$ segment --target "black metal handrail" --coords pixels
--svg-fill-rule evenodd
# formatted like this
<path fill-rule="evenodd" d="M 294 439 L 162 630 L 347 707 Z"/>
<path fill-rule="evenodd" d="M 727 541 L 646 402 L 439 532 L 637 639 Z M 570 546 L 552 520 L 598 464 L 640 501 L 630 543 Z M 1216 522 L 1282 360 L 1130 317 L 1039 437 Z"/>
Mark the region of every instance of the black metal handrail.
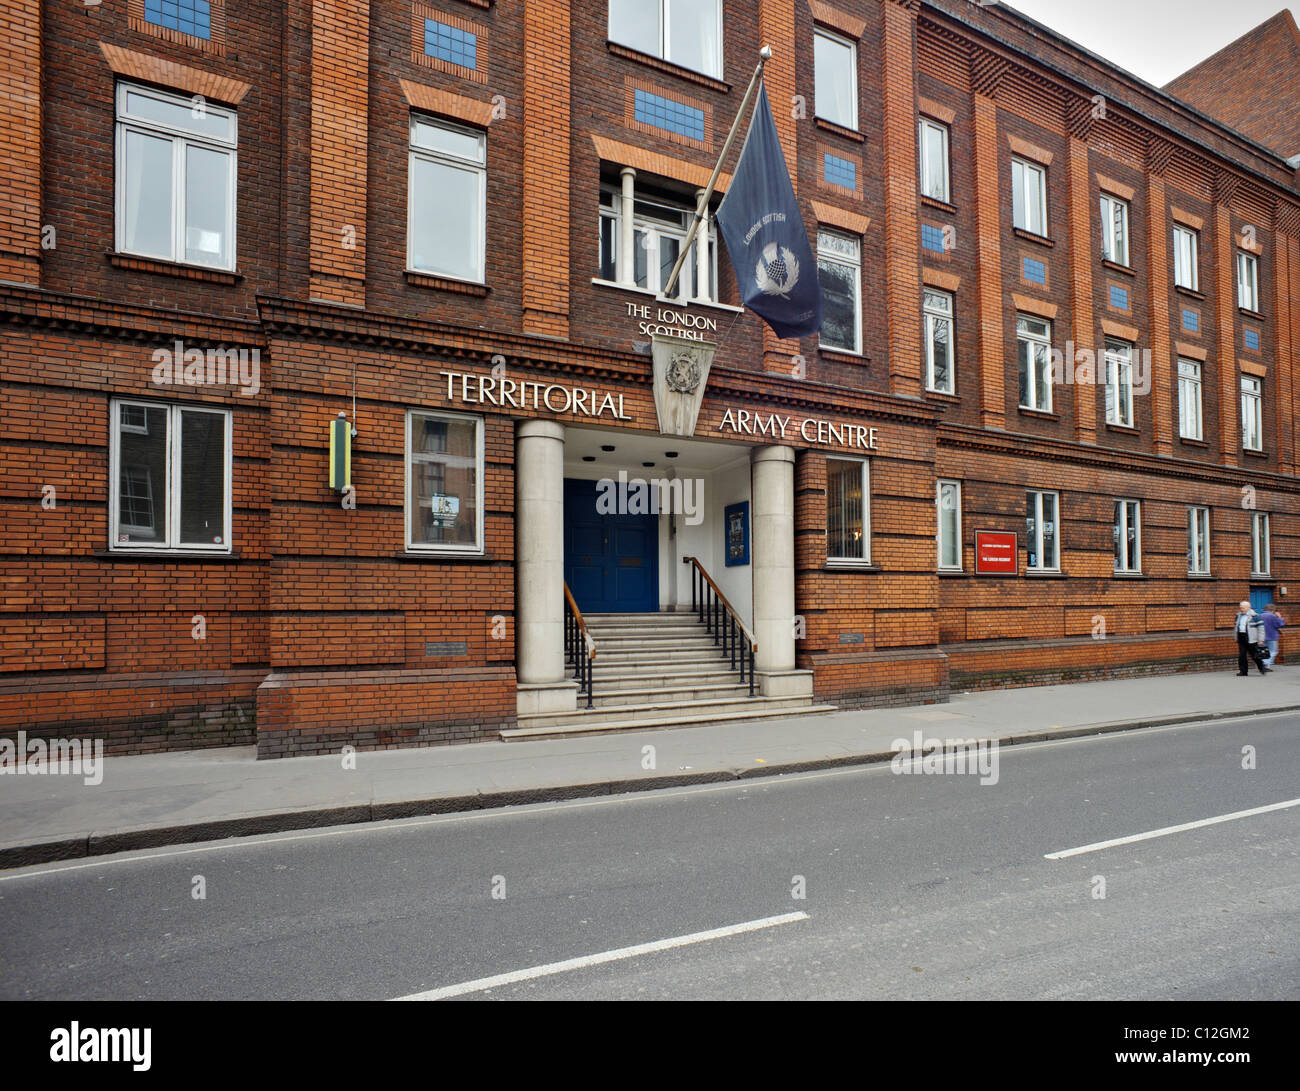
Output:
<path fill-rule="evenodd" d="M 592 669 L 596 654 L 596 645 L 590 634 L 585 621 L 566 582 L 564 586 L 565 604 L 564 622 L 566 663 L 574 668 L 574 678 L 579 684 L 579 697 L 585 696 L 587 709 L 593 708 L 593 688 Z"/>
<path fill-rule="evenodd" d="M 720 646 L 733 671 L 739 669 L 741 685 L 748 682 L 750 696 L 755 696 L 755 659 L 757 644 L 755 637 L 696 557 L 683 557 L 683 564 L 693 565 L 692 580 L 692 610 L 696 612 L 698 620 L 706 625 L 707 632 L 714 637 L 715 646 Z"/>

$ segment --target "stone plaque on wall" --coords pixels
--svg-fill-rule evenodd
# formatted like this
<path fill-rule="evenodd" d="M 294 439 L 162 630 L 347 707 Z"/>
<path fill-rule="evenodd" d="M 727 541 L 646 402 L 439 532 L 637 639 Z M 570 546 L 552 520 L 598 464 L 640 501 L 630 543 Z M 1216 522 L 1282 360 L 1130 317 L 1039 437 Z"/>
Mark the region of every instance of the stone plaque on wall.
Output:
<path fill-rule="evenodd" d="M 690 341 L 675 337 L 655 334 L 652 345 L 655 401 L 661 434 L 688 437 L 693 436 L 716 345 L 710 342 Z"/>

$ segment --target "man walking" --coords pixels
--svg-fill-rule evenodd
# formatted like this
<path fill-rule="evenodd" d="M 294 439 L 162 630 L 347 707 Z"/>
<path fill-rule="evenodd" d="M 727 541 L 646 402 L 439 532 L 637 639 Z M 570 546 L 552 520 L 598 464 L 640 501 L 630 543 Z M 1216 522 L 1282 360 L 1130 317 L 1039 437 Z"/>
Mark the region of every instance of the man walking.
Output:
<path fill-rule="evenodd" d="M 1264 634 L 1269 653 L 1265 666 L 1271 670 L 1278 654 L 1280 638 L 1280 631 L 1286 624 L 1285 619 L 1277 613 L 1275 604 L 1269 602 L 1261 618 L 1264 628 Z"/>
<path fill-rule="evenodd" d="M 1249 672 L 1249 663 L 1253 658 L 1262 675 L 1270 670 L 1264 664 L 1262 654 L 1257 657 L 1258 647 L 1264 640 L 1264 628 L 1262 622 L 1250 606 L 1249 601 L 1244 600 L 1239 603 L 1239 610 L 1235 620 L 1235 628 L 1238 650 L 1238 676 L 1247 676 Z"/>

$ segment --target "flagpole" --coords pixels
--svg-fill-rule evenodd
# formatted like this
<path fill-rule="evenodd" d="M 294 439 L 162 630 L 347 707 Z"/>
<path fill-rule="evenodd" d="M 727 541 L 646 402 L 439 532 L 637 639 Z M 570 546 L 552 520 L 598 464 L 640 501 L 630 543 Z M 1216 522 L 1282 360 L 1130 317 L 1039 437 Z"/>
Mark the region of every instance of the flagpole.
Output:
<path fill-rule="evenodd" d="M 665 287 L 661 293 L 661 298 L 668 298 L 672 293 L 704 217 L 724 163 L 730 151 L 741 122 L 750 104 L 762 75 L 765 64 L 773 55 L 771 47 L 766 45 L 760 49 L 759 60 L 706 188 L 699 200 L 695 214 L 684 243 Z"/>

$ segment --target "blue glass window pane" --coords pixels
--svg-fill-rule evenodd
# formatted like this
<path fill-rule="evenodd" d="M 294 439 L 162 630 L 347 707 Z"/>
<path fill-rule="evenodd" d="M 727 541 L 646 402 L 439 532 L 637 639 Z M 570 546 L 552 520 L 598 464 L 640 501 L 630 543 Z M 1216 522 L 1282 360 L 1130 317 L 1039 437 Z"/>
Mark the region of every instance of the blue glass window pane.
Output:
<path fill-rule="evenodd" d="M 856 164 L 825 152 L 823 171 L 825 181 L 849 189 L 856 189 Z"/>
<path fill-rule="evenodd" d="M 637 88 L 634 101 L 634 115 L 637 121 L 695 140 L 703 141 L 705 132 L 703 111 L 664 97 Z"/>
<path fill-rule="evenodd" d="M 477 34 L 431 19 L 425 19 L 425 54 L 465 68 L 477 69 Z"/>

